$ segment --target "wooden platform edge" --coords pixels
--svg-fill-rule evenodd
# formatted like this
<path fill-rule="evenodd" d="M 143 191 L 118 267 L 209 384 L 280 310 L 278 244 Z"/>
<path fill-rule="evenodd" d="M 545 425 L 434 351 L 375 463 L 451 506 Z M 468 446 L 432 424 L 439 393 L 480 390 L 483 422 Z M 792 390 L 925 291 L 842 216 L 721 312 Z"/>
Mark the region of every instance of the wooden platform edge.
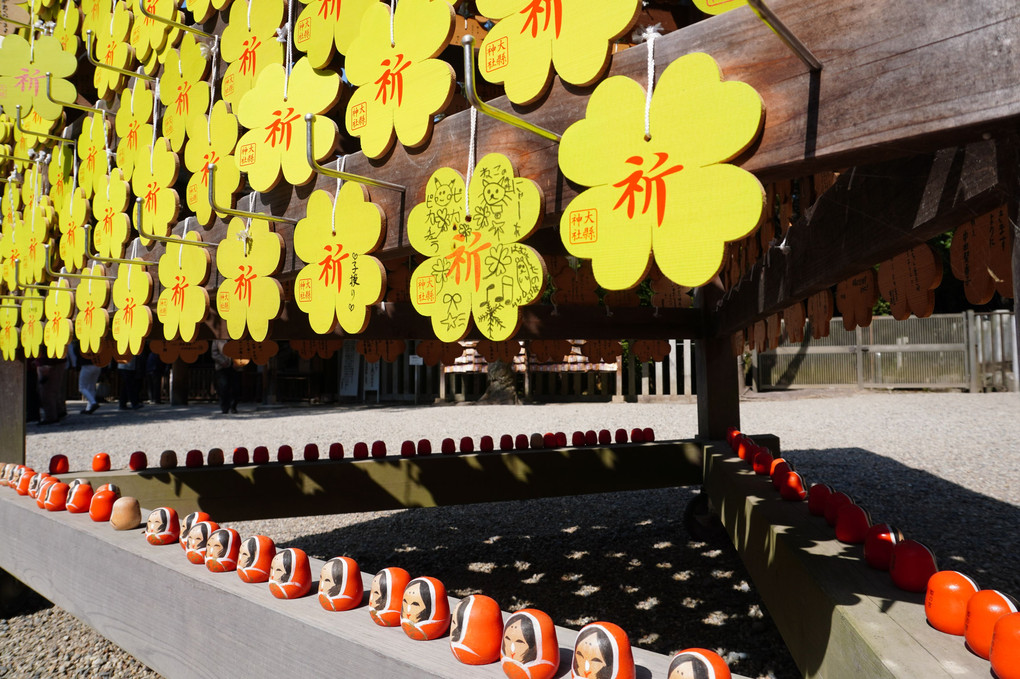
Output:
<path fill-rule="evenodd" d="M 722 442 L 705 449 L 705 487 L 780 633 L 805 677 L 860 677 L 898 679 L 989 676 L 988 663 L 967 651 L 961 638 L 940 633 L 926 623 L 922 595 L 904 592 L 893 586 L 887 573 L 869 568 L 863 560 L 863 547 L 840 544 L 824 519 L 810 515 L 805 502 L 784 502 L 765 476 L 758 476 Z"/>
<path fill-rule="evenodd" d="M 400 629 L 378 627 L 371 620 L 364 605 L 350 612 L 324 612 L 313 595 L 289 602 L 273 598 L 266 585 L 244 584 L 235 573 L 215 574 L 187 561 L 179 545 L 156 547 L 146 544 L 141 529 L 123 532 L 114 531 L 108 524 L 92 522 L 86 515 L 42 511 L 31 501 L 4 488 L 0 495 L 0 566 L 155 670 L 167 677 L 257 677 L 301 676 L 384 677 L 390 679 L 498 679 L 504 676 L 498 665 L 470 666 L 458 663 L 449 650 L 449 636 L 430 642 L 411 641 Z M 638 679 L 665 677 L 669 657 L 634 647 Z M 557 678 L 570 676 L 569 661 L 577 631 L 556 627 L 562 663 Z M 312 559 L 314 581 L 323 562 Z M 364 573 L 367 593 L 372 576 Z"/>
<path fill-rule="evenodd" d="M 261 519 L 492 502 L 671 487 L 701 484 L 703 446 L 694 440 L 682 440 L 606 446 L 427 456 L 307 461 L 279 464 L 163 469 L 141 471 L 77 472 L 62 475 L 61 479 L 86 478 L 96 487 L 104 483 L 116 483 L 124 494 L 138 498 L 144 507 L 169 506 L 184 514 L 201 509 L 222 521 Z"/>

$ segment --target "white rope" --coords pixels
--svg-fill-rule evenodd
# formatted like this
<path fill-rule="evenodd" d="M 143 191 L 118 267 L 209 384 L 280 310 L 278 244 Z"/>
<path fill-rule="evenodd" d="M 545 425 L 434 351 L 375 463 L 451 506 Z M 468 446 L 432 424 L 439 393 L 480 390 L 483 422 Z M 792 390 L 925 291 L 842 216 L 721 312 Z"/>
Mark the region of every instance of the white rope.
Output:
<path fill-rule="evenodd" d="M 111 36 L 113 35 L 115 22 L 116 12 L 115 12 L 118 0 L 112 0 L 111 15 L 109 30 Z"/>
<path fill-rule="evenodd" d="M 277 29 L 277 40 L 282 43 L 285 43 L 285 54 L 286 60 L 284 90 L 284 102 L 288 97 L 289 80 L 293 66 L 292 44 L 293 8 L 293 0 L 288 0 L 288 16 L 287 21 L 283 27 Z"/>
<path fill-rule="evenodd" d="M 637 37 L 639 42 L 646 41 L 648 46 L 647 55 L 647 83 L 645 109 L 644 113 L 645 137 L 646 141 L 651 139 L 650 128 L 650 110 L 655 81 L 654 41 L 661 35 L 662 29 L 661 24 L 655 24 L 645 28 Z"/>
<path fill-rule="evenodd" d="M 389 24 L 390 32 L 391 47 L 395 47 L 394 22 L 395 13 L 396 5 L 396 0 L 390 0 L 390 20 Z"/>
<path fill-rule="evenodd" d="M 251 30 L 251 16 L 252 4 L 251 0 L 248 0 L 247 19 L 247 28 L 250 33 Z"/>
<path fill-rule="evenodd" d="M 216 34 L 211 49 L 211 57 L 212 65 L 211 76 L 209 81 L 210 93 L 210 101 L 207 122 L 207 135 L 211 144 L 211 120 L 213 109 L 215 103 L 216 85 L 218 62 L 218 52 L 219 34 Z"/>
<path fill-rule="evenodd" d="M 465 184 L 465 210 L 466 218 L 469 222 L 471 216 L 470 209 L 470 185 L 475 166 L 477 126 L 477 110 L 472 105 L 470 116 L 470 131 L 468 155 L 468 169 Z"/>
<path fill-rule="evenodd" d="M 63 28 L 67 29 L 67 19 L 72 7 L 72 0 L 68 0 L 67 2 L 63 19 Z"/>
<path fill-rule="evenodd" d="M 190 216 L 185 218 L 184 222 L 184 226 L 182 236 L 182 240 L 185 240 L 188 232 L 189 221 L 191 218 Z M 178 268 L 182 268 L 183 265 L 182 262 L 184 247 L 183 245 L 178 245 L 179 254 L 178 259 Z"/>
<path fill-rule="evenodd" d="M 339 200 L 339 195 L 343 180 L 338 177 L 336 183 L 336 192 L 334 198 L 334 202 L 331 214 L 332 228 L 332 235 L 336 236 L 336 211 Z M 341 172 L 345 172 L 346 156 L 343 156 L 337 159 L 337 170 Z"/>
<path fill-rule="evenodd" d="M 137 254 L 137 248 L 139 239 L 135 239 L 132 245 L 131 259 L 135 259 Z M 128 266 L 127 281 L 127 285 L 130 291 L 131 285 L 131 277 L 134 266 Z"/>

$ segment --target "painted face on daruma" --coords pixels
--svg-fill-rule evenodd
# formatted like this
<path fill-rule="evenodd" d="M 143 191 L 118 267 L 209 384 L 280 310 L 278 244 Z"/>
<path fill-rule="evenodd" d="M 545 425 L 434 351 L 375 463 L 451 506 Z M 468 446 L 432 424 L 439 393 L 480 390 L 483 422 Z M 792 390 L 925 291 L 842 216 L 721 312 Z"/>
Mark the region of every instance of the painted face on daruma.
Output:
<path fill-rule="evenodd" d="M 534 626 L 527 617 L 519 617 L 508 623 L 504 631 L 502 654 L 507 657 L 525 664 L 534 660 L 536 656 Z"/>
<path fill-rule="evenodd" d="M 431 602 L 426 602 L 429 598 L 426 583 L 419 581 L 415 581 L 408 586 L 404 593 L 402 604 L 402 618 L 406 619 L 414 623 L 419 623 L 428 619 L 431 614 Z"/>
<path fill-rule="evenodd" d="M 175 510 L 167 507 L 161 507 L 152 511 L 148 516 L 145 533 L 147 542 L 154 545 L 163 545 L 175 542 L 180 538 L 179 531 L 179 520 Z"/>
<path fill-rule="evenodd" d="M 400 626 L 401 611 L 404 591 L 410 581 L 410 577 L 406 570 L 398 567 L 389 567 L 380 571 L 373 580 L 370 592 L 369 612 L 374 622 L 382 626 L 391 627 Z"/>
<path fill-rule="evenodd" d="M 271 564 L 269 581 L 271 593 L 276 597 L 282 599 L 291 599 L 303 596 L 311 589 L 311 574 L 307 556 L 304 551 L 296 548 L 287 548 L 276 554 Z"/>
<path fill-rule="evenodd" d="M 193 512 L 185 516 L 180 526 L 180 541 L 182 548 L 187 549 L 187 539 L 193 526 L 198 522 L 207 521 L 211 518 L 206 512 Z"/>
<path fill-rule="evenodd" d="M 704 658 L 692 653 L 681 653 L 675 657 L 671 663 L 667 679 L 716 679 L 716 675 L 710 664 L 706 662 Z"/>
<path fill-rule="evenodd" d="M 257 583 L 266 582 L 269 578 L 271 563 L 276 554 L 275 546 L 270 538 L 260 535 L 254 535 L 244 540 L 240 547 L 239 552 L 237 569 L 239 577 L 247 583 Z"/>
<path fill-rule="evenodd" d="M 349 610 L 359 605 L 363 598 L 363 587 L 360 569 L 355 561 L 347 557 L 336 557 L 324 563 L 320 573 L 318 596 L 321 605 L 325 610 L 336 611 Z"/>
<path fill-rule="evenodd" d="M 609 679 L 613 670 L 613 658 L 609 642 L 600 631 L 594 629 L 587 635 L 578 639 L 574 652 L 573 669 L 575 676 L 587 679 Z"/>

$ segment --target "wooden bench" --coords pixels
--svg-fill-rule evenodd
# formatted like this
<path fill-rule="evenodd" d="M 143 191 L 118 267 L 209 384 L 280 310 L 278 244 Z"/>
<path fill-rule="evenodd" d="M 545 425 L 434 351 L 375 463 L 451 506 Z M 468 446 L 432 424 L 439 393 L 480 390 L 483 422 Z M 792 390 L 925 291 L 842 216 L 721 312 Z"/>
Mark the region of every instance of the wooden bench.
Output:
<path fill-rule="evenodd" d="M 459 663 L 450 652 L 448 636 L 431 642 L 412 641 L 399 629 L 379 627 L 372 622 L 365 607 L 339 613 L 323 611 L 314 595 L 291 601 L 275 600 L 266 585 L 245 584 L 235 573 L 216 574 L 187 561 L 179 545 L 151 546 L 144 540 L 141 529 L 118 533 L 105 523 L 94 523 L 85 515 L 42 511 L 31 501 L 7 489 L 0 493 L 0 567 L 14 574 L 39 593 L 71 613 L 164 676 L 272 678 L 310 676 L 375 677 L 390 679 L 503 679 L 499 665 L 470 666 Z M 665 678 L 669 657 L 634 648 L 639 679 Z M 576 631 L 557 627 L 561 661 L 557 677 L 567 677 Z M 313 579 L 317 579 L 323 561 L 311 559 Z M 372 576 L 364 573 L 366 596 Z"/>
<path fill-rule="evenodd" d="M 723 442 L 705 448 L 705 487 L 769 612 L 805 677 L 851 677 L 915 679 L 991 676 L 988 663 L 967 651 L 961 638 L 944 634 L 927 625 L 922 595 L 896 589 L 887 573 L 869 568 L 863 560 L 862 546 L 841 544 L 823 518 L 810 515 L 804 502 L 783 501 L 766 476 L 757 476 L 746 463 L 737 458 Z"/>

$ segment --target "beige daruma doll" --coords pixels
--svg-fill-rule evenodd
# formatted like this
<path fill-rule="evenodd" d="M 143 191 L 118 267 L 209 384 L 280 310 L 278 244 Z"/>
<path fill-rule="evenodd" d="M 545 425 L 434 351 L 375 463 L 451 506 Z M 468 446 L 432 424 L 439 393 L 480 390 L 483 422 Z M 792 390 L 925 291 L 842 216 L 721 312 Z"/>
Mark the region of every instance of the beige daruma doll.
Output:
<path fill-rule="evenodd" d="M 245 583 L 261 583 L 269 580 L 271 564 L 276 554 L 275 544 L 269 537 L 262 535 L 254 535 L 244 540 L 239 550 L 237 570 L 239 576 Z"/>
<path fill-rule="evenodd" d="M 407 636 L 416 640 L 429 640 L 438 638 L 446 632 L 450 624 L 450 609 L 444 585 L 438 579 L 430 577 L 420 577 L 409 582 L 403 593 L 401 611 L 401 626 Z"/>
<path fill-rule="evenodd" d="M 629 639 L 623 629 L 613 623 L 603 622 L 595 622 L 582 628 L 575 641 L 571 676 L 575 679 L 635 679 L 635 667 Z"/>
<path fill-rule="evenodd" d="M 171 507 L 159 507 L 148 514 L 146 525 L 145 536 L 148 543 L 154 545 L 164 545 L 176 543 L 180 538 L 180 526 L 177 512 Z"/>
<path fill-rule="evenodd" d="M 460 662 L 471 665 L 480 665 L 493 663 L 499 660 L 503 625 L 502 612 L 497 602 L 488 596 L 480 595 L 471 595 L 461 600 L 456 606 L 452 615 L 450 640 L 452 653 Z"/>
<path fill-rule="evenodd" d="M 411 578 L 405 569 L 397 567 L 389 567 L 380 571 L 373 579 L 370 591 L 369 604 L 369 614 L 376 624 L 386 627 L 395 627 L 400 625 L 400 615 L 404 590 Z"/>
<path fill-rule="evenodd" d="M 271 593 L 277 598 L 284 599 L 293 599 L 301 597 L 308 593 L 311 587 L 311 575 L 309 562 L 306 554 L 303 550 L 295 548 L 287 548 L 277 553 L 271 563 L 269 583 Z"/>
<path fill-rule="evenodd" d="M 360 605 L 363 599 L 364 593 L 361 571 L 356 561 L 348 557 L 336 557 L 324 563 L 320 573 L 318 592 L 318 600 L 324 609 L 330 611 L 343 611 L 352 609 Z"/>
<path fill-rule="evenodd" d="M 501 668 L 509 679 L 551 679 L 557 672 L 559 665 L 559 649 L 554 625 L 549 615 L 536 609 L 523 609 L 510 617 L 504 627 L 501 651 Z"/>

